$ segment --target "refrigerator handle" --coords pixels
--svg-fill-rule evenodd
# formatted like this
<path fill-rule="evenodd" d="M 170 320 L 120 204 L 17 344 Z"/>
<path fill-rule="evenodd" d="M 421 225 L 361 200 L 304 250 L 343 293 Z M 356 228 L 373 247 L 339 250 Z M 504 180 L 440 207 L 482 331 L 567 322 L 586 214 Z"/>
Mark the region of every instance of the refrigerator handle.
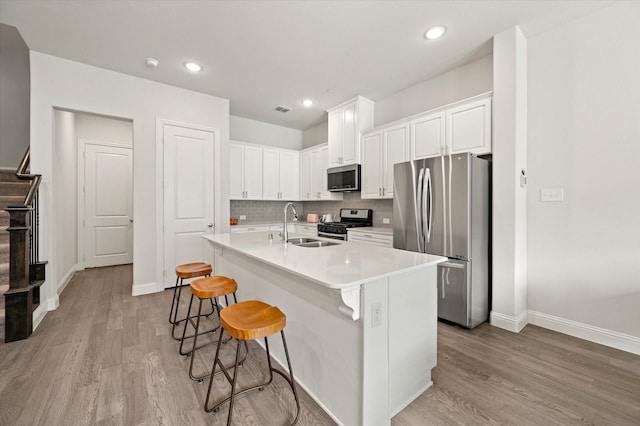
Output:
<path fill-rule="evenodd" d="M 418 252 L 424 252 L 423 245 L 424 247 L 424 239 L 425 235 L 424 228 L 424 216 L 425 212 L 423 210 L 424 186 L 425 169 L 421 168 L 419 173 L 417 189 L 416 200 L 416 219 L 418 227 L 419 232 L 418 237 Z"/>
<path fill-rule="evenodd" d="M 423 217 L 424 227 L 426 230 L 426 242 L 429 243 L 430 242 L 430 238 L 432 226 L 432 185 L 430 169 L 427 167 L 425 175 L 424 185 L 427 191 L 423 190 Z M 425 249 L 426 252 L 426 246 Z"/>

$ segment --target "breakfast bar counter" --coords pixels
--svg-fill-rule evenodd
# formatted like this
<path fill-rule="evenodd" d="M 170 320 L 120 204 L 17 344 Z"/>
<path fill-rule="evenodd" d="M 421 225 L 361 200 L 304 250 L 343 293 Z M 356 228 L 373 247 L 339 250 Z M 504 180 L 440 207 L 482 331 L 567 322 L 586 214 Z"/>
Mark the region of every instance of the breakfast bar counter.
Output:
<path fill-rule="evenodd" d="M 217 234 L 203 236 L 214 246 L 214 274 L 232 277 L 238 282 L 238 300 L 260 300 L 279 307 L 287 316 L 287 337 L 296 380 L 337 423 L 347 425 L 388 425 L 392 417 L 432 385 L 431 370 L 436 364 L 437 298 L 436 277 L 437 265 L 447 258 L 357 243 L 313 238 L 322 241 L 333 241 L 334 245 L 322 247 L 308 247 L 280 242 L 276 233 L 271 239 L 269 232 Z M 274 338 L 272 353 L 277 362 L 284 364 L 284 351 Z"/>

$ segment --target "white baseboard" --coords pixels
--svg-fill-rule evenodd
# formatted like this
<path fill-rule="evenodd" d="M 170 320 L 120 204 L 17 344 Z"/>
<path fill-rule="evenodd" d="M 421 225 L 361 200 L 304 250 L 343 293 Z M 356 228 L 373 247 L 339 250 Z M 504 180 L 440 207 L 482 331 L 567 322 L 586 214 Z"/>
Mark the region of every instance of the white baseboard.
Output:
<path fill-rule="evenodd" d="M 538 326 L 576 337 L 607 346 L 628 352 L 640 355 L 640 338 L 610 330 L 601 328 L 586 324 L 534 311 L 528 311 L 529 322 L 534 325 Z"/>
<path fill-rule="evenodd" d="M 159 285 L 155 282 L 148 283 L 138 284 L 133 284 L 132 289 L 132 296 L 136 296 L 154 293 L 160 292 L 164 290 L 163 285 Z"/>
<path fill-rule="evenodd" d="M 307 386 L 296 378 L 295 382 L 296 386 L 300 386 L 333 421 L 340 426 L 344 426 L 339 420 L 314 394 Z M 271 351 L 271 356 L 281 368 L 283 371 L 288 372 L 288 367 L 276 356 Z M 266 349 L 261 338 L 255 341 L 266 353 Z M 295 379 L 295 372 L 294 377 Z"/>
<path fill-rule="evenodd" d="M 47 313 L 47 309 L 45 309 L 44 304 L 40 304 L 33 312 L 33 313 L 32 321 L 33 327 L 34 332 L 46 315 Z"/>
<path fill-rule="evenodd" d="M 76 271 L 77 265 L 73 265 L 58 284 L 57 291 L 58 296 L 61 295 L 64 290 L 70 281 L 73 277 Z"/>
<path fill-rule="evenodd" d="M 513 332 L 518 333 L 527 325 L 528 321 L 527 316 L 527 312 L 525 311 L 520 314 L 516 317 L 514 317 L 499 313 L 493 310 L 490 314 L 490 324 L 497 327 Z"/>

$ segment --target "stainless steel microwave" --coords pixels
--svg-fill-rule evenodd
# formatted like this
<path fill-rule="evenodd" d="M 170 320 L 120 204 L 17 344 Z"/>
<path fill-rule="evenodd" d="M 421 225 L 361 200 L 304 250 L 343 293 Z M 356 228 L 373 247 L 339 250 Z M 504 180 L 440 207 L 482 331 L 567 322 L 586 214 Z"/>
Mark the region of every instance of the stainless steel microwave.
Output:
<path fill-rule="evenodd" d="M 354 165 L 349 165 L 331 168 L 327 169 L 327 181 L 328 191 L 334 192 L 355 191 L 360 191 L 360 164 L 352 164 Z"/>

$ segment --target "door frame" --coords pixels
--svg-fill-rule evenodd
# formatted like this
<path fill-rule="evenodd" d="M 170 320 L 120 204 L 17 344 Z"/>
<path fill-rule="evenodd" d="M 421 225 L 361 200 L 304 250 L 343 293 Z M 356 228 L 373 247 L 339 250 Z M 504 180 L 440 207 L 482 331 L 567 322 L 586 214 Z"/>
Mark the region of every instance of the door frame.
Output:
<path fill-rule="evenodd" d="M 85 220 L 85 192 L 83 189 L 85 178 L 85 161 L 84 154 L 86 145 L 96 145 L 113 147 L 131 149 L 133 159 L 133 146 L 112 142 L 78 138 L 77 165 L 77 192 L 78 196 L 77 205 L 77 266 L 76 270 L 85 270 L 85 228 L 84 224 Z M 132 196 L 132 212 L 135 212 L 135 197 Z M 133 169 L 134 165 L 132 161 L 132 179 L 131 192 L 133 196 Z M 132 250 L 134 245 L 132 229 Z"/>
<path fill-rule="evenodd" d="M 213 133 L 214 153 L 214 172 L 213 176 L 214 182 L 214 220 L 213 233 L 220 232 L 221 227 L 219 226 L 222 215 L 221 204 L 221 184 L 216 171 L 221 170 L 221 130 L 218 128 L 179 121 L 161 117 L 156 117 L 156 287 L 155 292 L 164 291 L 164 271 L 166 267 L 164 264 L 164 241 L 165 237 L 164 224 L 164 126 L 168 125 Z M 171 265 L 172 270 L 175 265 Z M 135 295 L 144 293 L 136 293 Z"/>

